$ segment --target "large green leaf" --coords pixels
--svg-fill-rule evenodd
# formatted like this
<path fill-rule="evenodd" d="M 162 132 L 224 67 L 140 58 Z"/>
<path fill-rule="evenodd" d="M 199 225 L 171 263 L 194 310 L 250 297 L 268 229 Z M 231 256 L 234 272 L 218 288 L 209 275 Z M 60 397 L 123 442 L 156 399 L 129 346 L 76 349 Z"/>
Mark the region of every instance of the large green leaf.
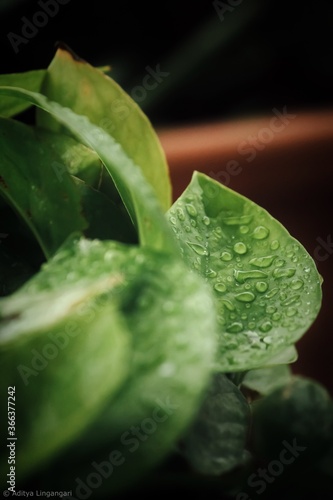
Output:
<path fill-rule="evenodd" d="M 203 474 L 214 475 L 220 475 L 227 472 L 244 463 L 247 457 L 245 450 L 250 419 L 250 411 L 248 403 L 241 392 L 223 373 L 215 375 L 213 382 L 208 391 L 204 402 L 193 424 L 181 443 L 181 451 L 195 470 Z"/>
<path fill-rule="evenodd" d="M 143 245 L 172 252 L 178 254 L 178 249 L 171 230 L 165 219 L 164 214 L 152 188 L 145 179 L 140 169 L 113 138 L 101 128 L 91 124 L 87 117 L 77 115 L 71 110 L 49 100 L 40 94 L 17 88 L 0 87 L 0 95 L 6 95 L 20 97 L 52 114 L 57 120 L 65 126 L 83 143 L 95 151 L 111 175 L 127 209 L 138 230 L 140 241 Z"/>
<path fill-rule="evenodd" d="M 122 147 L 126 153 L 141 169 L 146 179 L 152 185 L 164 211 L 171 206 L 171 187 L 166 159 L 157 135 L 147 117 L 127 93 L 111 78 L 81 59 L 75 57 L 66 50 L 59 48 L 46 73 L 41 92 L 51 100 L 55 101 L 81 115 L 87 116 L 92 123 L 98 126 L 111 135 Z M 42 111 L 38 109 L 37 116 L 37 125 L 58 131 L 61 125 Z"/>
<path fill-rule="evenodd" d="M 42 83 L 46 73 L 46 70 L 34 70 L 28 72 L 9 74 L 4 74 L 0 75 L 0 86 L 12 86 L 24 88 L 28 90 L 39 92 L 42 86 Z M 31 106 L 31 104 L 21 99 L 2 96 L 0 100 L 0 116 L 6 117 L 10 117 L 18 114 Z"/>
<path fill-rule="evenodd" d="M 76 438 L 100 412 L 105 398 L 110 396 L 124 379 L 129 368 L 129 355 L 130 349 L 129 336 L 123 318 L 119 315 L 116 301 L 101 299 L 102 293 L 119 284 L 123 278 L 117 273 L 97 275 L 93 283 L 85 280 L 85 269 L 81 266 L 80 275 L 76 274 L 69 287 L 63 274 L 53 274 L 52 287 L 37 291 L 34 287 L 34 278 L 11 296 L 0 300 L 0 350 L 1 360 L 0 393 L 3 400 L 7 399 L 7 387 L 14 387 L 16 395 L 14 408 L 16 413 L 15 432 L 9 436 L 17 437 L 16 464 L 16 476 L 19 481 L 45 463 L 57 452 Z M 4 447 L 1 455 L 0 468 L 4 478 L 8 470 L 8 455 Z M 3 413 L 1 428 L 8 428 Z M 66 250 L 53 259 L 66 255 Z M 94 261 L 86 261 L 92 268 Z"/>
<path fill-rule="evenodd" d="M 14 208 L 30 229 L 39 243 L 46 257 L 52 255 L 72 232 L 84 229 L 88 225 L 81 213 L 80 197 L 73 181 L 67 172 L 63 172 L 60 180 L 54 167 L 59 161 L 56 151 L 48 147 L 33 128 L 13 120 L 0 118 L 0 147 L 1 151 L 0 168 L 0 192 L 8 203 Z"/>
<path fill-rule="evenodd" d="M 118 450 L 125 459 L 121 467 L 115 469 L 111 477 L 103 483 L 103 489 L 113 491 L 124 488 L 142 473 L 157 464 L 173 447 L 176 441 L 191 421 L 201 402 L 210 379 L 216 348 L 216 327 L 213 302 L 209 289 L 198 276 L 190 273 L 181 259 L 146 249 L 109 242 L 92 241 L 81 239 L 65 254 L 60 255 L 43 267 L 43 271 L 32 280 L 29 287 L 25 286 L 25 293 L 32 295 L 51 288 L 62 277 L 70 288 L 82 274 L 82 283 L 88 287 L 94 284 L 97 276 L 101 279 L 109 276 L 119 280 L 119 285 L 112 288 L 110 296 L 118 302 L 120 312 L 132 337 L 133 353 L 129 377 L 115 398 L 109 398 L 99 416 L 81 438 L 63 454 L 49 471 L 50 475 L 45 470 L 45 487 L 59 481 L 56 471 L 62 479 L 62 484 L 76 495 L 75 491 L 78 486 L 77 478 L 83 479 L 93 471 L 92 462 L 108 461 L 111 451 Z M 142 433 L 142 439 L 134 434 L 138 425 Z"/>
<path fill-rule="evenodd" d="M 221 341 L 218 368 L 228 372 L 251 369 L 269 364 L 270 360 L 298 340 L 315 320 L 321 305 L 321 280 L 313 260 L 302 245 L 290 235 L 286 229 L 265 210 L 243 196 L 202 174 L 195 172 L 189 186 L 168 212 L 168 218 L 179 242 L 184 259 L 192 270 L 202 275 L 214 291 L 219 320 Z"/>

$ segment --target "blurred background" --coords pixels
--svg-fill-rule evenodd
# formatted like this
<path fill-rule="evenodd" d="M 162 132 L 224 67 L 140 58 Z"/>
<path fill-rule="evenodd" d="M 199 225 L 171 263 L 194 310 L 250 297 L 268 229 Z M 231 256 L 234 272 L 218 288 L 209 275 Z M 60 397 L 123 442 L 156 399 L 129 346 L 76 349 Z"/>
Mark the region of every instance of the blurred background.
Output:
<path fill-rule="evenodd" d="M 111 75 L 133 98 L 149 117 L 159 135 L 168 158 L 175 199 L 186 186 L 194 169 L 203 171 L 263 206 L 286 226 L 293 236 L 300 240 L 315 260 L 324 280 L 324 297 L 322 310 L 315 324 L 299 343 L 299 357 L 294 370 L 322 381 L 333 393 L 332 286 L 333 267 L 332 228 L 333 172 L 333 3 L 329 1 L 228 0 L 224 1 L 168 2 L 103 2 L 99 0 L 85 3 L 79 0 L 0 0 L 1 53 L 1 73 L 11 73 L 47 67 L 55 52 L 56 42 L 63 41 L 79 56 L 95 66 L 111 65 Z M 279 130 L 271 126 L 273 117 L 278 117 Z"/>
<path fill-rule="evenodd" d="M 147 91 L 147 95 L 133 92 L 155 124 L 171 124 L 257 114 L 270 112 L 272 108 L 287 105 L 291 108 L 306 109 L 324 108 L 332 104 L 333 65 L 332 60 L 333 38 L 333 4 L 328 1 L 304 1 L 283 2 L 276 0 L 236 0 L 216 1 L 206 0 L 175 2 L 114 2 L 70 0 L 59 0 L 57 15 L 49 15 L 45 25 L 42 17 L 33 17 L 42 10 L 41 5 L 55 4 L 56 0 L 0 0 L 1 36 L 1 73 L 46 67 L 53 56 L 56 42 L 61 40 L 68 44 L 78 55 L 94 65 L 111 65 L 113 77 L 129 92 L 143 83 L 147 65 L 154 70 L 158 64 L 164 75 L 156 88 Z M 24 37 L 22 16 L 43 26 L 29 39 Z M 9 32 L 25 38 L 25 42 L 8 38 Z M 12 47 L 16 44 L 17 54 Z"/>

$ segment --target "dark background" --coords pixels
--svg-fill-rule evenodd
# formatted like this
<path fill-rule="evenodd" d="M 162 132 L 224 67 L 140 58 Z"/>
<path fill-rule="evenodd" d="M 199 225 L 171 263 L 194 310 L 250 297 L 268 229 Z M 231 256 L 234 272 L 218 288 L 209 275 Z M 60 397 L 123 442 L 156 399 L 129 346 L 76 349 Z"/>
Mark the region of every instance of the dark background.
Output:
<path fill-rule="evenodd" d="M 221 119 L 271 112 L 272 108 L 287 105 L 288 110 L 299 109 L 320 109 L 332 106 L 333 72 L 332 56 L 333 40 L 333 3 L 329 1 L 301 1 L 283 2 L 276 0 L 228 0 L 217 4 L 209 0 L 174 2 L 118 2 L 69 0 L 66 5 L 59 5 L 59 12 L 26 43 L 19 44 L 16 55 L 8 38 L 9 31 L 22 36 L 23 16 L 31 21 L 36 12 L 42 10 L 37 0 L 0 0 L 1 65 L 0 74 L 47 67 L 54 54 L 56 42 L 61 40 L 67 44 L 81 57 L 94 65 L 112 65 L 112 75 L 129 93 L 144 80 L 147 65 L 154 69 L 159 64 L 162 71 L 170 74 L 139 103 L 155 125 L 185 123 L 202 120 Z M 230 7 L 223 12 L 222 3 Z"/>

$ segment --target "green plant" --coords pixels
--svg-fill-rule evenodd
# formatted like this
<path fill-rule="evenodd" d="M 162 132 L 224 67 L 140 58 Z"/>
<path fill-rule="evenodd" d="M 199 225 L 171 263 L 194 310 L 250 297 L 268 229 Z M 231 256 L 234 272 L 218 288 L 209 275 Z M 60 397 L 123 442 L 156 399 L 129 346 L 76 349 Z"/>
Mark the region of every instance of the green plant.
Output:
<path fill-rule="evenodd" d="M 137 484 L 143 485 L 189 484 L 212 488 L 221 494 L 249 498 L 255 494 L 244 490 L 260 461 L 273 459 L 266 446 L 262 457 L 261 419 L 269 423 L 270 401 L 282 400 L 277 408 L 285 408 L 283 394 L 296 381 L 288 365 L 297 359 L 295 344 L 317 317 L 321 303 L 321 278 L 311 257 L 280 223 L 253 202 L 196 171 L 188 188 L 172 206 L 167 163 L 155 132 L 144 113 L 112 79 L 60 47 L 48 69 L 0 77 L 0 148 L 2 152 L 0 166 L 1 219 L 4 226 L 0 249 L 4 296 L 0 299 L 1 398 L 6 399 L 8 387 L 15 388 L 15 415 L 1 427 L 18 436 L 12 475 L 20 489 L 34 485 L 46 490 L 72 490 L 73 498 L 104 497 L 129 490 Z M 316 474 L 329 482 L 332 478 L 330 467 L 333 429 L 332 402 L 326 390 L 313 381 L 306 381 L 306 390 L 299 389 L 281 419 L 281 441 L 294 437 L 285 430 L 290 408 L 308 407 L 314 393 L 322 403 L 318 412 L 324 446 L 316 446 Z M 317 423 L 299 411 L 294 425 L 306 435 Z M 1 478 L 10 471 L 6 447 L 1 459 Z M 33 105 L 38 107 L 32 122 L 27 125 L 24 112 Z M 259 402 L 267 402 L 261 412 Z"/>

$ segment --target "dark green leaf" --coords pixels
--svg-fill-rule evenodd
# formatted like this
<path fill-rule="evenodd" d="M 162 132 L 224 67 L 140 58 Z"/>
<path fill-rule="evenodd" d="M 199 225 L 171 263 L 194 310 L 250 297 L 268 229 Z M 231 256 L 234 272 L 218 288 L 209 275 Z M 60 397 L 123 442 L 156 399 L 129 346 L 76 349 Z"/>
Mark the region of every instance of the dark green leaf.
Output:
<path fill-rule="evenodd" d="M 150 183 L 154 190 L 163 210 L 167 210 L 171 204 L 171 187 L 166 159 L 157 135 L 147 117 L 127 93 L 111 78 L 81 59 L 75 58 L 67 51 L 59 48 L 47 71 L 41 92 L 51 100 L 71 109 L 77 114 L 87 116 L 90 122 L 96 125 L 112 136 L 134 163 L 139 166 L 146 179 Z M 48 114 L 38 109 L 37 116 L 37 123 L 42 127 L 57 131 L 64 128 Z"/>
<path fill-rule="evenodd" d="M 47 70 L 34 70 L 26 72 L 13 74 L 4 74 L 0 75 L 0 86 L 9 86 L 20 87 L 29 90 L 39 92 Z M 31 104 L 18 98 L 1 96 L 0 103 L 0 116 L 6 117 L 10 117 L 22 112 L 31 106 Z"/>
<path fill-rule="evenodd" d="M 287 383 L 275 389 L 267 395 L 260 398 L 253 403 L 253 448 L 256 455 L 259 459 L 263 458 L 267 460 L 278 457 L 286 442 L 292 446 L 298 445 L 297 460 L 299 464 L 307 462 L 315 463 L 328 452 L 333 439 L 333 401 L 325 387 L 316 381 L 309 378 L 294 375 Z"/>
<path fill-rule="evenodd" d="M 221 475 L 244 463 L 247 457 L 245 450 L 250 415 L 249 406 L 245 398 L 238 388 L 223 374 L 216 374 L 207 394 L 205 400 L 193 425 L 181 443 L 181 451 L 195 470 L 203 474 L 214 475 Z"/>
<path fill-rule="evenodd" d="M 51 289 L 54 283 L 65 280 L 70 291 L 78 276 L 82 276 L 82 286 L 95 287 L 96 280 L 119 280 L 108 293 L 119 303 L 119 310 L 132 337 L 133 353 L 129 377 L 115 398 L 110 397 L 105 403 L 104 410 L 78 442 L 59 459 L 53 468 L 61 474 L 63 484 L 74 492 L 77 485 L 76 478 L 91 473 L 91 462 L 107 460 L 112 450 L 119 450 L 125 458 L 124 464 L 114 469 L 111 484 L 107 480 L 103 486 L 109 491 L 126 488 L 127 484 L 158 463 L 170 451 L 193 417 L 200 404 L 211 375 L 216 345 L 216 328 L 213 303 L 209 290 L 199 277 L 189 272 L 180 259 L 146 249 L 109 242 L 81 240 L 43 267 L 43 272 L 32 280 L 29 287 L 25 286 L 21 293 L 30 295 Z M 143 434 L 142 440 L 133 434 L 138 426 Z"/>
<path fill-rule="evenodd" d="M 216 182 L 204 174 L 194 173 L 191 183 L 167 214 L 180 245 L 184 259 L 192 270 L 202 275 L 214 291 L 220 326 L 221 342 L 217 368 L 227 372 L 242 371 L 270 364 L 270 360 L 296 342 L 315 320 L 321 305 L 321 280 L 313 260 L 302 245 L 290 235 L 286 229 L 265 210 L 243 196 Z"/>
<path fill-rule="evenodd" d="M 129 336 L 124 320 L 118 312 L 117 301 L 103 299 L 102 294 L 114 287 L 122 284 L 123 277 L 118 273 L 96 274 L 94 280 L 87 280 L 85 274 L 93 269 L 94 261 L 84 258 L 85 268 L 80 261 L 80 274 L 75 273 L 75 263 L 66 275 L 51 269 L 55 262 L 68 254 L 63 249 L 50 263 L 46 273 L 51 273 L 47 287 L 38 286 L 39 281 L 43 282 L 44 272 L 39 273 L 11 296 L 0 300 L 0 347 L 1 361 L 0 392 L 3 400 L 6 396 L 8 386 L 15 386 L 17 395 L 15 409 L 18 444 L 16 454 L 16 478 L 21 479 L 49 460 L 57 452 L 76 438 L 100 412 L 104 401 L 116 390 L 125 377 L 129 368 Z M 5 475 L 8 471 L 7 455 L 3 449 L 0 462 L 1 473 Z M 3 420 L 0 427 L 7 427 Z"/>
<path fill-rule="evenodd" d="M 0 162 L 0 191 L 5 199 L 15 210 L 26 223 L 39 243 L 46 257 L 52 255 L 72 232 L 84 229 L 88 225 L 81 214 L 80 198 L 73 181 L 67 172 L 63 172 L 60 180 L 54 167 L 58 160 L 56 153 L 45 144 L 38 136 L 33 128 L 13 120 L 5 119 L 0 119 L 0 147 L 2 154 Z"/>
<path fill-rule="evenodd" d="M 97 153 L 112 177 L 126 207 L 138 230 L 140 241 L 142 245 L 159 250 L 168 251 L 178 255 L 178 250 L 175 240 L 159 203 L 151 187 L 145 179 L 140 169 L 113 138 L 102 129 L 90 123 L 87 117 L 77 115 L 69 109 L 63 107 L 57 103 L 49 101 L 42 95 L 17 88 L 0 87 L 0 95 L 6 95 L 20 97 L 40 107 L 53 115 L 59 122 L 68 127 L 78 139 Z"/>

